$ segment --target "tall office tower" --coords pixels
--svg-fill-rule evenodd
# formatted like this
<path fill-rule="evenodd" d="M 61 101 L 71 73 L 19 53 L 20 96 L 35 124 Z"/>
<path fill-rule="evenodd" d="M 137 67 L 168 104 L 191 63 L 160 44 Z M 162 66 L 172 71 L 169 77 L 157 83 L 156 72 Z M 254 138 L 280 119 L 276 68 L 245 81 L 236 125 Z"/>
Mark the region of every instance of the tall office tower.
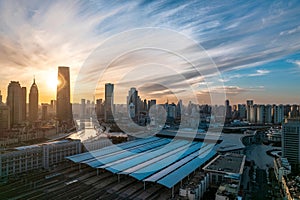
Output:
<path fill-rule="evenodd" d="M 38 88 L 35 82 L 35 79 L 34 79 L 30 89 L 29 98 L 29 119 L 30 121 L 34 121 L 38 120 L 38 100 L 39 96 L 38 92 Z"/>
<path fill-rule="evenodd" d="M 114 99 L 114 84 L 108 83 L 106 83 L 105 86 L 105 107 L 104 118 L 105 122 L 113 122 L 114 120 L 113 115 Z"/>
<path fill-rule="evenodd" d="M 21 102 L 22 106 L 21 104 L 22 116 L 22 121 L 25 121 L 27 116 L 26 117 L 27 113 L 27 92 L 26 87 L 22 87 L 21 90 Z"/>
<path fill-rule="evenodd" d="M 138 90 L 137 92 L 136 88 L 131 88 L 128 92 L 127 102 L 127 106 L 129 109 L 129 105 L 132 103 L 133 103 L 135 110 L 135 116 L 138 116 L 139 112 L 138 114 L 139 110 L 139 101 Z"/>
<path fill-rule="evenodd" d="M 284 112 L 285 109 L 283 105 L 281 104 L 279 105 L 275 105 L 273 108 L 273 112 L 274 124 L 281 124 L 283 122 L 284 118 L 284 114 L 285 110 Z"/>
<path fill-rule="evenodd" d="M 232 106 L 231 108 L 229 100 L 226 100 L 225 103 L 225 110 L 226 108 L 225 113 L 226 116 L 225 116 L 227 119 L 231 119 L 232 115 Z"/>
<path fill-rule="evenodd" d="M 147 101 L 148 100 L 144 99 L 143 106 L 143 111 L 147 111 L 148 109 Z"/>
<path fill-rule="evenodd" d="M 56 114 L 58 121 L 63 122 L 71 122 L 73 118 L 72 113 L 72 108 L 70 100 L 70 76 L 69 67 L 64 67 L 60 66 L 59 68 L 58 66 L 58 79 L 57 94 L 56 113 Z"/>
<path fill-rule="evenodd" d="M 179 100 L 176 107 L 176 118 L 180 119 L 181 117 L 183 107 L 182 106 L 182 100 Z"/>
<path fill-rule="evenodd" d="M 22 104 L 23 106 L 22 99 L 23 101 L 22 94 L 22 90 L 19 82 L 17 81 L 11 81 L 8 86 L 8 90 L 7 100 L 6 102 L 10 109 L 10 124 L 11 126 L 22 122 Z"/>
<path fill-rule="evenodd" d="M 242 119 L 246 119 L 247 117 L 247 112 L 246 105 L 244 104 L 238 104 L 238 110 L 239 118 Z"/>
<path fill-rule="evenodd" d="M 286 119 L 282 126 L 282 155 L 287 158 L 292 167 L 292 170 L 299 170 L 300 156 L 300 119 L 298 118 L 288 118 L 290 119 Z"/>
<path fill-rule="evenodd" d="M 254 104 L 253 100 L 248 100 L 246 101 L 247 111 L 247 121 L 250 121 L 250 107 L 253 106 L 253 102 Z"/>

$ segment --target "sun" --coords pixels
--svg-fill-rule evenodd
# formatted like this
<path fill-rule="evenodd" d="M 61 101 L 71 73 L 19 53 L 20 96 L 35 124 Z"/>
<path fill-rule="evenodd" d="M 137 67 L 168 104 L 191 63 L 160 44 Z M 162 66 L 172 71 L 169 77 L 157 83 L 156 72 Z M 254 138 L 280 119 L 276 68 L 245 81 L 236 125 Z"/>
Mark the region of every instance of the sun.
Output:
<path fill-rule="evenodd" d="M 57 89 L 57 84 L 58 86 L 59 82 L 57 78 L 57 76 L 49 76 L 47 80 L 47 85 L 49 88 L 50 89 L 54 91 Z"/>

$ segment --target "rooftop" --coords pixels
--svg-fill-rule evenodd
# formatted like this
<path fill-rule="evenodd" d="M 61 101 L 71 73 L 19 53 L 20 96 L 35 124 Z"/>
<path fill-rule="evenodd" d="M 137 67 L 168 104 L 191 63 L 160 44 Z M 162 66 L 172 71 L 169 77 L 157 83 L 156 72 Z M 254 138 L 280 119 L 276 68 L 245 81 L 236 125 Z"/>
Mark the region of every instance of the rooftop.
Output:
<path fill-rule="evenodd" d="M 222 173 L 238 174 L 242 174 L 244 166 L 246 156 L 245 155 L 233 154 L 228 154 L 224 155 L 220 155 L 218 156 L 203 168 L 204 170 L 209 171 L 217 172 Z"/>
<path fill-rule="evenodd" d="M 211 144 L 202 142 L 194 142 L 186 140 L 155 137 L 149 137 L 147 138 L 139 139 L 132 141 L 106 147 L 101 149 L 67 157 L 70 160 L 76 163 L 86 164 L 93 168 L 104 169 L 115 174 L 122 174 L 130 176 L 140 181 L 147 182 L 158 183 L 167 187 L 167 188 L 171 188 L 187 176 L 198 168 L 205 165 L 208 161 L 216 155 L 215 144 Z"/>

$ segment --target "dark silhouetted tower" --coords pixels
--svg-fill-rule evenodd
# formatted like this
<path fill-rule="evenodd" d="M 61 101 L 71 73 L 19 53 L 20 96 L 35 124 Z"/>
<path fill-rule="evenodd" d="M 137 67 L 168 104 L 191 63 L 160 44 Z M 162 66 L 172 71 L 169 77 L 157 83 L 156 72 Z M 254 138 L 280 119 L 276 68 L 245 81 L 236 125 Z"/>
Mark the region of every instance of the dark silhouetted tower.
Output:
<path fill-rule="evenodd" d="M 35 79 L 34 79 L 30 89 L 29 98 L 29 119 L 30 121 L 34 121 L 38 120 L 38 100 L 39 96 L 38 92 L 38 88 L 35 82 Z"/>
<path fill-rule="evenodd" d="M 22 113 L 21 120 L 24 121 L 26 120 L 27 108 L 27 94 L 26 87 L 22 87 L 21 90 L 21 108 L 22 112 L 21 110 Z"/>
<path fill-rule="evenodd" d="M 8 90 L 7 100 L 6 102 L 10 109 L 10 121 L 11 125 L 13 125 L 21 123 L 23 121 L 22 118 L 22 112 L 24 112 L 22 109 L 23 102 L 24 100 L 22 96 L 22 90 L 19 82 L 17 81 L 11 81 L 8 86 Z"/>
<path fill-rule="evenodd" d="M 106 122 L 112 122 L 114 120 L 113 115 L 114 98 L 114 84 L 108 83 L 106 83 L 105 86 L 105 106 L 104 118 Z"/>
<path fill-rule="evenodd" d="M 58 66 L 58 80 L 57 93 L 57 97 L 56 114 L 58 121 L 63 122 L 71 122 L 73 117 L 72 114 L 72 109 L 70 99 L 70 78 L 69 67 L 64 67 L 60 66 L 59 68 Z"/>

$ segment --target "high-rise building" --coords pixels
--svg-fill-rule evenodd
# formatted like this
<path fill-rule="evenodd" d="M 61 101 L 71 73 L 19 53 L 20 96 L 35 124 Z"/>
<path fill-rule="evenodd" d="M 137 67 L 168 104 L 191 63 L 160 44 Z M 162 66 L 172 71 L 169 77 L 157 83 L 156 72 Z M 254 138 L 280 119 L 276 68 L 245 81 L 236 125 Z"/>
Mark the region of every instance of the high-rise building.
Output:
<path fill-rule="evenodd" d="M 239 118 L 242 119 L 246 119 L 247 117 L 246 113 L 247 115 L 247 112 L 246 105 L 244 104 L 238 104 L 238 110 Z"/>
<path fill-rule="evenodd" d="M 265 120 L 265 106 L 263 105 L 257 105 L 257 109 L 256 114 L 257 115 L 256 118 L 256 122 L 260 124 L 263 124 Z"/>
<path fill-rule="evenodd" d="M 63 122 L 71 122 L 73 118 L 72 113 L 72 108 L 70 100 L 70 76 L 69 67 L 64 67 L 60 66 L 59 68 L 58 66 L 58 80 L 57 93 L 57 97 L 56 114 L 58 121 Z"/>
<path fill-rule="evenodd" d="M 4 103 L 3 102 L 2 98 L 1 89 L 0 91 L 0 104 Z"/>
<path fill-rule="evenodd" d="M 143 111 L 147 111 L 148 109 L 147 101 L 148 100 L 144 99 L 143 104 Z"/>
<path fill-rule="evenodd" d="M 283 105 L 281 104 L 279 105 L 275 105 L 273 108 L 273 112 L 274 124 L 281 124 L 283 122 L 284 118 L 284 110 L 285 110 Z"/>
<path fill-rule="evenodd" d="M 10 120 L 10 111 L 9 106 L 5 105 L 4 103 L 0 102 L 0 133 L 10 129 L 11 125 Z"/>
<path fill-rule="evenodd" d="M 295 105 L 295 104 L 291 106 L 291 110 L 289 114 L 289 117 L 292 118 L 299 117 L 299 114 L 298 105 Z"/>
<path fill-rule="evenodd" d="M 253 100 L 248 100 L 246 101 L 247 111 L 247 121 L 251 121 L 250 118 L 250 107 L 253 106 L 253 102 L 254 104 Z"/>
<path fill-rule="evenodd" d="M 42 104 L 42 114 L 41 119 L 43 120 L 47 120 L 48 118 L 48 110 L 49 104 L 43 103 Z"/>
<path fill-rule="evenodd" d="M 26 87 L 22 87 L 21 90 L 21 103 L 22 117 L 21 116 L 22 121 L 25 121 L 27 116 L 26 117 L 27 113 L 27 107 L 26 109 L 27 105 L 27 96 Z"/>
<path fill-rule="evenodd" d="M 114 85 L 115 84 L 107 83 L 105 85 L 105 104 L 104 120 L 107 122 L 113 122 L 114 120 L 113 116 L 114 100 Z"/>
<path fill-rule="evenodd" d="M 268 105 L 265 106 L 265 123 L 272 123 L 272 106 L 268 104 Z"/>
<path fill-rule="evenodd" d="M 39 97 L 37 84 L 35 83 L 35 79 L 34 79 L 30 89 L 29 98 L 29 119 L 30 121 L 34 121 L 38 120 L 38 99 Z"/>
<path fill-rule="evenodd" d="M 156 99 L 152 99 L 151 99 L 149 104 L 148 102 L 148 109 L 151 109 L 149 108 L 156 105 Z"/>
<path fill-rule="evenodd" d="M 225 108 L 226 110 L 225 111 L 226 119 L 231 119 L 232 117 L 232 107 L 230 106 L 230 102 L 231 101 L 227 100 L 225 102 Z"/>
<path fill-rule="evenodd" d="M 22 109 L 23 101 L 22 103 L 23 98 L 22 95 L 22 91 L 20 83 L 17 81 L 11 81 L 8 86 L 8 90 L 7 100 L 6 102 L 10 109 L 10 120 L 11 126 L 14 125 L 21 123 L 23 121 L 22 118 L 22 112 L 24 112 Z"/>
<path fill-rule="evenodd" d="M 300 119 L 298 118 L 288 118 L 290 119 L 286 119 L 282 126 L 282 157 L 283 157 L 287 158 L 292 167 L 292 170 L 299 170 L 300 156 Z"/>
<path fill-rule="evenodd" d="M 103 99 L 97 99 L 96 102 L 96 114 L 97 118 L 103 120 L 104 116 L 104 106 L 102 100 Z"/>
<path fill-rule="evenodd" d="M 85 119 L 86 115 L 86 99 L 81 99 L 80 110 L 80 117 L 81 119 Z"/>
<path fill-rule="evenodd" d="M 183 107 L 182 104 L 183 106 L 182 101 L 183 100 L 179 100 L 176 107 L 176 118 L 180 119 L 181 117 Z"/>
<path fill-rule="evenodd" d="M 135 109 L 135 113 L 134 116 L 138 116 L 139 112 L 139 101 L 138 90 L 137 92 L 136 88 L 132 88 L 128 91 L 127 104 L 127 105 L 129 109 L 129 105 L 132 103 L 133 104 Z M 131 107 L 132 109 L 132 104 Z"/>
<path fill-rule="evenodd" d="M 250 122 L 252 123 L 256 123 L 257 121 L 257 105 L 255 104 L 256 105 L 251 105 L 249 106 L 250 110 L 249 108 L 250 116 Z"/>

